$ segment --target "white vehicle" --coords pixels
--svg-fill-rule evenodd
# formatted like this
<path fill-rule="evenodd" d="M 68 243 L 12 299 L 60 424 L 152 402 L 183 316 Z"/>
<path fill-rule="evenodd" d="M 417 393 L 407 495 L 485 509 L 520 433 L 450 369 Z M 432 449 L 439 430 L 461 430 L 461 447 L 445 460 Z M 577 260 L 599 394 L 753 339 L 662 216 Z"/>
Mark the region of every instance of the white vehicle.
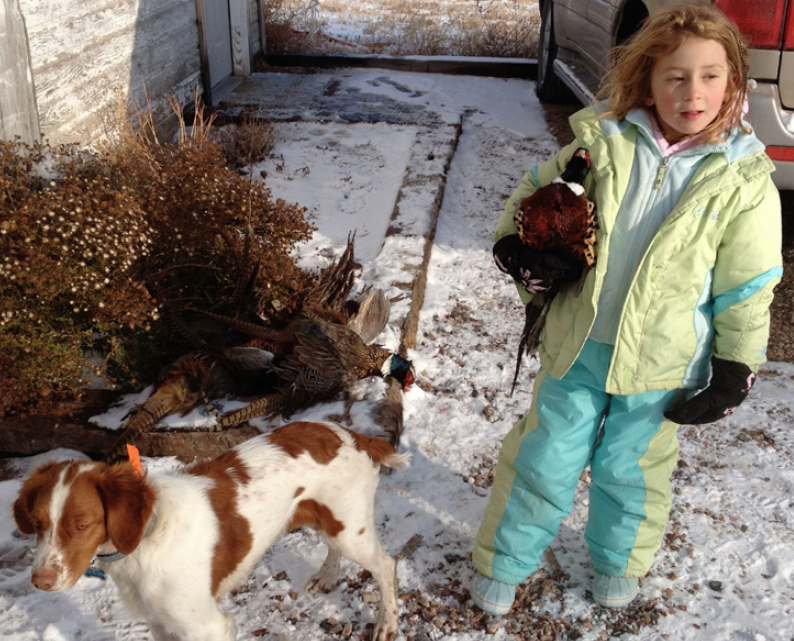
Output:
<path fill-rule="evenodd" d="M 646 16 L 663 7 L 674 4 L 680 0 L 539 0 L 541 16 L 541 31 L 538 54 L 537 93 L 541 101 L 554 102 L 565 101 L 575 97 L 587 105 L 593 100 L 600 80 L 606 69 L 612 47 L 623 42 L 637 30 Z M 737 24 L 750 48 L 750 76 L 756 83 L 751 92 L 749 120 L 759 138 L 767 145 L 767 153 L 777 166 L 772 178 L 779 189 L 794 189 L 794 0 L 717 0 L 713 3 Z"/>

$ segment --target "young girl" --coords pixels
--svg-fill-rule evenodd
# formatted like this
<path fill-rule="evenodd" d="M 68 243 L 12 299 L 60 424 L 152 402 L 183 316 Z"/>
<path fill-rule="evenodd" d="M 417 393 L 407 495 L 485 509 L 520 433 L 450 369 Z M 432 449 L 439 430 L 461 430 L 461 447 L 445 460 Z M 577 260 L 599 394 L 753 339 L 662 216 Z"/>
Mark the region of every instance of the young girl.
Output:
<path fill-rule="evenodd" d="M 520 283 L 543 278 L 544 254 L 521 251 L 515 240 L 514 205 L 560 174 L 577 148 L 587 148 L 592 163 L 584 188 L 598 208 L 597 261 L 579 293 L 560 293 L 551 305 L 539 347 L 541 368 L 535 380 L 531 410 L 513 427 L 502 444 L 494 487 L 474 545 L 473 562 L 478 572 L 471 589 L 473 603 L 494 614 L 506 614 L 514 599 L 515 587 L 536 571 L 563 518 L 570 512 L 580 473 L 589 464 L 592 480 L 585 538 L 595 573 L 592 592 L 596 603 L 614 608 L 631 603 L 661 544 L 672 501 L 670 478 L 678 460 L 677 423 L 709 423 L 733 411 L 744 399 L 765 356 L 772 291 L 781 274 L 780 198 L 769 177 L 773 166 L 742 117 L 747 85 L 747 51 L 734 25 L 711 5 L 682 5 L 655 13 L 619 52 L 602 88 L 607 100 L 570 118 L 575 140 L 551 160 L 529 171 L 506 205 L 495 234 L 497 262 Z M 518 286 L 525 304 L 531 295 Z"/>

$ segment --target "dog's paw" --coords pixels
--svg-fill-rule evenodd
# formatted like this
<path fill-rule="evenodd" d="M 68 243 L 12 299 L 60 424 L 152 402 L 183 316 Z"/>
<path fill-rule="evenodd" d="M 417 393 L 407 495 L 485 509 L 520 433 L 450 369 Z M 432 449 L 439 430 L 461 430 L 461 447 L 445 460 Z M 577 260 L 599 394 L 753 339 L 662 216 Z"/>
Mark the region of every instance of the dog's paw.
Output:
<path fill-rule="evenodd" d="M 398 636 L 398 615 L 396 608 L 388 612 L 384 610 L 383 604 L 379 611 L 376 623 L 372 633 L 372 641 L 394 641 Z"/>
<path fill-rule="evenodd" d="M 306 587 L 306 592 L 320 592 L 327 593 L 333 590 L 338 585 L 339 581 L 338 573 L 327 573 L 320 570 L 309 582 Z"/>

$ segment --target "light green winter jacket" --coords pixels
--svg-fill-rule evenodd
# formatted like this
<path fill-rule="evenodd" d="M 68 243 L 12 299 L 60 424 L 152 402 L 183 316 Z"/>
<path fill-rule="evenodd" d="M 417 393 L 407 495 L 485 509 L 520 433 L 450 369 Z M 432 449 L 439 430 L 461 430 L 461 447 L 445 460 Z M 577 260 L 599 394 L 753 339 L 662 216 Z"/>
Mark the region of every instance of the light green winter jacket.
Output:
<path fill-rule="evenodd" d="M 764 360 L 769 330 L 769 310 L 773 288 L 782 275 L 780 198 L 770 178 L 773 166 L 755 137 L 736 130 L 728 143 L 705 156 L 655 235 L 640 262 L 619 315 L 613 355 L 606 384 L 607 394 L 633 394 L 653 390 L 704 388 L 708 381 L 710 355 L 746 364 L 755 371 Z M 526 173 L 521 184 L 507 202 L 493 239 L 517 232 L 512 218 L 516 203 L 559 175 L 578 146 L 590 150 L 591 168 L 584 185 L 589 198 L 595 202 L 598 210 L 597 263 L 587 276 L 581 294 L 558 293 L 547 316 L 539 350 L 541 365 L 555 378 L 563 377 L 579 354 L 593 326 L 610 253 L 624 250 L 609 243 L 620 205 L 642 207 L 643 203 L 623 203 L 629 187 L 638 144 L 646 144 L 636 124 L 607 117 L 598 119 L 595 107 L 586 108 L 570 118 L 575 140 L 552 159 Z M 657 179 L 664 161 L 658 148 Z M 532 297 L 519 286 L 524 304 Z"/>

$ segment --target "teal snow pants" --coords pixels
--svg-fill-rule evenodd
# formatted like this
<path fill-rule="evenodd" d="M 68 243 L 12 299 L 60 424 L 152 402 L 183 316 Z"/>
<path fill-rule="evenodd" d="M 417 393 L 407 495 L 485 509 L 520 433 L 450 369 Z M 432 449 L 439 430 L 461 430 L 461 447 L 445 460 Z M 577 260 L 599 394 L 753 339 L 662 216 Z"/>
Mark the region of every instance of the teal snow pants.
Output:
<path fill-rule="evenodd" d="M 575 364 L 561 380 L 552 378 L 541 369 L 535 380 L 531 410 L 506 435 L 500 452 L 494 486 L 475 543 L 472 562 L 481 574 L 509 584 L 519 585 L 540 567 L 542 555 L 554 538 L 562 519 L 571 511 L 577 484 L 584 468 L 590 464 L 592 481 L 585 537 L 594 569 L 601 574 L 622 577 L 644 577 L 661 543 L 672 503 L 670 477 L 676 466 L 678 452 L 677 425 L 664 419 L 663 412 L 671 406 L 679 391 L 656 391 L 624 396 L 607 394 L 604 387 L 613 347 L 588 340 Z"/>

